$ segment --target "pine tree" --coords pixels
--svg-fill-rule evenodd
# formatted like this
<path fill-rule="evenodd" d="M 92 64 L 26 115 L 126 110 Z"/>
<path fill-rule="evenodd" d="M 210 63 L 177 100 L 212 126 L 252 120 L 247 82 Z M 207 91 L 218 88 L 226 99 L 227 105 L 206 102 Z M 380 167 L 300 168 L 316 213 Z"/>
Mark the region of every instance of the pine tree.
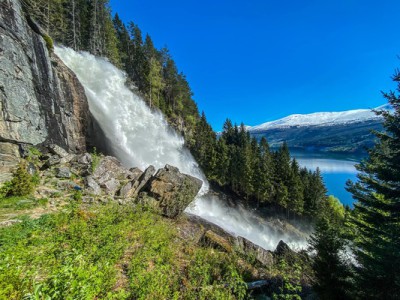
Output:
<path fill-rule="evenodd" d="M 309 216 L 314 217 L 318 216 L 321 206 L 325 203 L 327 190 L 323 182 L 321 174 L 318 167 L 315 172 L 305 170 L 301 172 L 303 179 L 304 184 L 305 182 L 304 189 L 304 212 Z"/>
<path fill-rule="evenodd" d="M 150 57 L 149 72 L 147 78 L 149 90 L 148 93 L 149 103 L 150 107 L 154 106 L 159 107 L 160 97 L 161 92 L 165 85 L 163 81 L 162 74 L 162 67 L 158 61 L 153 57 L 151 59 Z"/>
<path fill-rule="evenodd" d="M 215 176 L 215 180 L 219 185 L 224 186 L 228 183 L 228 177 L 229 161 L 230 160 L 229 153 L 229 149 L 227 145 L 226 144 L 225 139 L 221 138 L 219 138 L 216 145 L 216 167 L 214 171 Z"/>
<path fill-rule="evenodd" d="M 316 254 L 313 261 L 313 267 L 315 274 L 316 280 L 314 288 L 320 298 L 330 300 L 342 300 L 351 299 L 350 291 L 351 291 L 351 270 L 344 256 L 346 249 L 346 240 L 344 239 L 345 217 L 345 209 L 337 199 L 332 196 L 330 196 L 316 224 L 315 231 L 310 238 L 310 244 L 311 248 Z"/>
<path fill-rule="evenodd" d="M 291 169 L 288 187 L 289 196 L 289 200 L 288 207 L 290 211 L 294 212 L 299 215 L 302 215 L 304 210 L 304 189 L 303 185 L 301 181 L 300 172 L 300 168 L 296 160 L 294 158 L 291 163 Z"/>
<path fill-rule="evenodd" d="M 115 14 L 113 21 L 114 28 L 116 33 L 117 41 L 117 47 L 120 55 L 121 61 L 122 66 L 127 73 L 128 74 L 132 74 L 132 65 L 131 61 L 132 57 L 132 53 L 131 49 L 132 49 L 131 41 L 128 30 L 127 29 L 125 25 L 119 17 L 118 14 Z"/>
<path fill-rule="evenodd" d="M 259 182 L 257 192 L 257 197 L 259 201 L 263 203 L 267 203 L 272 201 L 274 197 L 274 190 L 273 181 L 274 173 L 273 175 L 274 170 L 272 156 L 267 140 L 263 137 L 260 142 L 259 149 L 260 147 L 260 163 L 259 174 L 256 176 Z"/>
<path fill-rule="evenodd" d="M 354 216 L 351 223 L 354 231 L 354 251 L 359 265 L 357 278 L 360 297 L 374 299 L 400 299 L 400 161 L 400 95 L 400 75 L 397 71 L 393 79 L 397 84 L 397 94 L 392 91 L 384 95 L 393 108 L 395 112 L 383 111 L 375 112 L 384 118 L 384 132 L 376 132 L 377 140 L 375 145 L 369 152 L 369 157 L 356 167 L 360 172 L 357 183 L 349 182 L 348 189 L 357 201 L 354 205 Z"/>

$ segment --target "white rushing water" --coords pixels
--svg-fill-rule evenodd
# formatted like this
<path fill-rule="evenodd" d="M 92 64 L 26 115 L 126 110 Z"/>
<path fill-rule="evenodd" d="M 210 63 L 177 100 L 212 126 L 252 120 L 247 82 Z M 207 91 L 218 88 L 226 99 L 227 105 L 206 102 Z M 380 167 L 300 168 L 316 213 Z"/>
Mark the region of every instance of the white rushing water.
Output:
<path fill-rule="evenodd" d="M 188 150 L 184 148 L 184 139 L 171 130 L 160 113 L 151 110 L 140 97 L 132 92 L 125 86 L 126 76 L 123 72 L 104 59 L 96 57 L 88 53 L 78 53 L 71 49 L 56 47 L 55 52 L 76 75 L 84 87 L 88 99 L 90 111 L 100 126 L 108 140 L 107 142 L 113 153 L 126 167 L 138 167 L 144 169 L 151 165 L 160 168 L 167 164 L 175 166 L 181 171 L 203 180 L 203 186 L 195 202 L 186 210 L 215 224 L 236 235 L 242 236 L 261 246 L 266 249 L 273 250 L 281 239 L 293 245 L 298 245 L 298 239 L 286 236 L 281 232 L 277 232 L 274 227 L 263 221 L 254 214 L 240 207 L 234 208 L 215 196 L 208 195 L 208 182 Z"/>

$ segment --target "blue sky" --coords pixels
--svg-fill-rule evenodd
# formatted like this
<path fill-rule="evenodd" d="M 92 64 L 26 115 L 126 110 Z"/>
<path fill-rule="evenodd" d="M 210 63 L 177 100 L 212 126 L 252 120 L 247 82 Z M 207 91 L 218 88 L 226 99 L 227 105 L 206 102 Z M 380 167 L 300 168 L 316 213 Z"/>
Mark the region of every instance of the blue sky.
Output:
<path fill-rule="evenodd" d="M 336 111 L 360 108 L 372 108 L 385 103 L 380 92 L 396 88 L 391 79 L 394 70 L 400 66 L 400 31 L 398 27 L 398 15 L 400 4 L 398 0 L 364 1 L 354 0 L 321 1 L 313 0 L 295 1 L 251 0 L 245 1 L 229 0 L 171 0 L 167 1 L 153 0 L 110 0 L 113 12 L 117 12 L 124 22 L 132 21 L 139 25 L 144 34 L 149 33 L 158 48 L 167 45 L 180 70 L 185 73 L 194 93 L 194 97 L 200 110 L 204 110 L 209 121 L 215 130 L 220 130 L 225 119 L 229 118 L 234 122 L 253 125 L 280 118 L 293 113 L 309 113 L 319 111 Z"/>

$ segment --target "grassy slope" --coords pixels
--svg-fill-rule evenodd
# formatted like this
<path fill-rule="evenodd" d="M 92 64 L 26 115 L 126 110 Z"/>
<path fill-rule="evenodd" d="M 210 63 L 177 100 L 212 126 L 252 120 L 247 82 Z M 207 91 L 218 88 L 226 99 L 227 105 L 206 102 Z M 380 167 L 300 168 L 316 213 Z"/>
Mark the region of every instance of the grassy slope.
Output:
<path fill-rule="evenodd" d="M 70 204 L 58 213 L 43 215 L 39 219 L 23 218 L 23 222 L 8 227 L 0 228 L 0 299 L 47 299 L 99 299 L 218 299 L 241 298 L 244 292 L 243 283 L 243 273 L 235 262 L 235 255 L 200 247 L 192 241 L 181 237 L 177 228 L 182 220 L 175 221 L 167 220 L 141 207 L 121 206 L 111 203 L 106 205 L 95 205 L 87 207 L 77 204 Z"/>

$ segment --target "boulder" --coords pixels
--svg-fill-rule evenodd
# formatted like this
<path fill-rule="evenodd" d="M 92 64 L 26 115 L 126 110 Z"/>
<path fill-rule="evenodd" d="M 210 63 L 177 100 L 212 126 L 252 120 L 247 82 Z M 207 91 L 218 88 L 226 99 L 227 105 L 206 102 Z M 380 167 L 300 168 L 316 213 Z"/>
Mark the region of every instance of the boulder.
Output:
<path fill-rule="evenodd" d="M 111 178 L 111 179 L 105 182 L 100 185 L 101 187 L 107 195 L 114 196 L 116 192 L 119 188 L 120 187 L 120 183 L 117 179 L 113 178 Z"/>
<path fill-rule="evenodd" d="M 272 266 L 274 262 L 274 258 L 272 252 L 264 249 L 261 247 L 255 244 L 243 237 L 239 236 L 236 239 L 236 245 L 239 251 L 243 254 L 247 256 L 252 256 L 260 263 L 264 266 Z"/>
<path fill-rule="evenodd" d="M 69 153 L 61 147 L 55 144 L 50 144 L 48 148 L 49 148 L 50 152 L 54 154 L 60 156 L 58 157 L 63 158 L 67 156 L 68 156 Z"/>
<path fill-rule="evenodd" d="M 92 162 L 92 158 L 91 154 L 87 153 L 83 153 L 85 154 L 75 156 L 71 159 L 70 163 L 71 167 L 73 173 L 78 174 L 81 176 L 87 176 L 91 174 Z"/>
<path fill-rule="evenodd" d="M 58 181 L 57 184 L 57 188 L 61 190 L 70 190 L 74 189 L 75 185 L 76 186 L 75 182 L 71 181 Z"/>
<path fill-rule="evenodd" d="M 107 182 L 113 178 L 117 180 L 124 179 L 127 177 L 128 170 L 124 168 L 120 162 L 115 157 L 109 156 L 101 157 L 101 158 L 92 175 L 95 180 L 101 185 Z"/>
<path fill-rule="evenodd" d="M 120 196 L 126 198 L 136 197 L 144 186 L 146 186 L 149 180 L 155 172 L 155 170 L 154 166 L 150 165 L 144 172 L 141 172 L 138 168 L 137 170 L 131 169 L 130 170 L 131 174 L 136 174 L 136 176 L 139 175 L 137 179 L 134 179 L 129 182 L 122 187 L 119 193 Z M 140 176 L 139 174 L 138 169 L 140 172 Z"/>
<path fill-rule="evenodd" d="M 221 236 L 211 230 L 207 230 L 203 236 L 201 240 L 201 244 L 208 247 L 208 246 L 225 251 L 229 253 L 233 251 L 231 242 L 228 239 Z"/>
<path fill-rule="evenodd" d="M 296 253 L 282 240 L 280 240 L 280 241 L 277 246 L 277 247 L 274 252 L 275 255 L 280 256 L 294 254 Z"/>
<path fill-rule="evenodd" d="M 67 167 L 58 167 L 60 168 L 56 168 L 56 177 L 59 178 L 70 178 L 71 176 L 71 172 L 69 168 Z"/>
<path fill-rule="evenodd" d="M 29 162 L 27 166 L 27 170 L 30 175 L 35 175 L 38 171 L 38 170 L 35 165 L 31 162 Z"/>
<path fill-rule="evenodd" d="M 44 168 L 48 168 L 55 165 L 60 164 L 61 160 L 59 156 L 57 155 L 53 155 L 49 157 L 43 166 Z"/>
<path fill-rule="evenodd" d="M 135 168 L 130 168 L 129 171 L 130 172 L 127 178 L 131 180 L 135 180 L 139 179 L 139 177 L 143 174 L 143 170 L 142 172 L 139 168 L 133 167 Z"/>
<path fill-rule="evenodd" d="M 101 194 L 101 189 L 99 185 L 94 179 L 92 176 L 87 176 L 85 179 L 85 185 L 87 190 L 90 194 L 99 195 Z"/>
<path fill-rule="evenodd" d="M 125 198 L 127 198 L 129 194 L 132 189 L 133 184 L 134 182 L 132 181 L 130 181 L 128 182 L 122 186 L 118 193 L 118 196 Z"/>
<path fill-rule="evenodd" d="M 192 176 L 180 173 L 178 168 L 168 165 L 163 168 L 158 170 L 156 174 L 151 178 L 146 186 L 143 190 L 159 202 L 158 206 L 162 215 L 172 218 L 174 218 L 181 214 L 188 205 L 192 202 L 202 186 L 202 181 Z"/>
<path fill-rule="evenodd" d="M 85 153 L 81 155 L 76 157 L 76 163 L 82 166 L 87 166 L 91 165 L 92 161 L 92 157 L 91 154 L 87 153 Z"/>

